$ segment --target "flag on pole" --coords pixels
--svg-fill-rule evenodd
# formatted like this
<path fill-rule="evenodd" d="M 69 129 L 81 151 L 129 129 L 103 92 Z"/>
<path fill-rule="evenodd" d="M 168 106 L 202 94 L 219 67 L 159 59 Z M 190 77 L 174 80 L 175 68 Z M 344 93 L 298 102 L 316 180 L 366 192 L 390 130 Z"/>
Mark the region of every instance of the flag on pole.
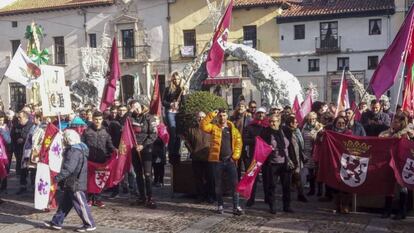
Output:
<path fill-rule="evenodd" d="M 410 40 L 410 42 L 408 47 L 407 62 L 406 60 L 407 74 L 405 83 L 404 96 L 403 94 L 402 110 L 404 111 L 408 111 L 412 117 L 414 114 L 414 75 L 413 77 L 414 69 L 414 48 L 413 44 L 414 40 L 414 34 L 412 34 Z"/>
<path fill-rule="evenodd" d="M 123 180 L 125 174 L 130 170 L 132 161 L 132 151 L 137 143 L 136 142 L 130 118 L 127 119 L 123 128 L 120 142 L 119 147 L 118 154 L 115 160 L 113 169 L 114 169 L 111 173 L 110 179 L 111 185 L 116 185 Z"/>
<path fill-rule="evenodd" d="M 399 72 L 404 61 L 404 56 L 406 56 L 407 49 L 413 29 L 413 17 L 414 15 L 413 8 L 412 6 L 400 29 L 392 43 L 388 48 L 381 60 L 370 81 L 370 85 L 377 99 L 391 87 L 392 87 L 395 81 L 398 76 Z"/>
<path fill-rule="evenodd" d="M 107 73 L 107 81 L 103 94 L 100 106 L 100 109 L 102 112 L 108 108 L 114 101 L 115 94 L 116 88 L 116 82 L 120 79 L 121 73 L 119 61 L 118 50 L 116 39 L 115 37 L 114 37 L 111 50 L 109 62 L 109 69 Z"/>
<path fill-rule="evenodd" d="M 231 23 L 232 12 L 233 4 L 233 0 L 231 0 L 225 12 L 225 13 L 217 27 L 213 38 L 212 45 L 208 54 L 206 65 L 207 70 L 210 77 L 216 77 L 220 73 L 222 64 L 224 57 L 225 44 L 227 41 L 229 31 L 229 27 Z"/>
<path fill-rule="evenodd" d="M 335 117 L 339 115 L 337 114 L 341 111 L 343 111 L 350 107 L 349 95 L 348 90 L 348 86 L 347 81 L 345 75 L 345 70 L 343 70 L 342 75 L 341 82 L 338 95 L 337 106 L 335 114 Z"/>
<path fill-rule="evenodd" d="M 59 130 L 54 124 L 50 123 L 47 126 L 41 148 L 39 153 L 40 157 L 39 158 L 39 162 L 46 163 L 44 164 L 49 164 L 49 150 L 55 136 L 59 131 Z"/>
<path fill-rule="evenodd" d="M 305 118 L 308 113 L 311 112 L 312 104 L 313 104 L 312 97 L 312 92 L 310 92 L 308 96 L 306 98 L 304 102 L 300 105 L 299 102 L 298 96 L 296 96 L 294 101 L 292 110 L 295 115 L 296 120 L 297 120 L 299 125 L 302 125 Z"/>
<path fill-rule="evenodd" d="M 263 164 L 266 160 L 269 155 L 272 151 L 272 147 L 265 142 L 262 138 L 258 137 L 256 137 L 256 141 L 255 145 L 253 161 L 251 163 L 248 169 L 240 181 L 237 187 L 237 192 L 242 196 L 246 198 L 246 199 L 250 198 L 254 182 L 255 182 L 256 177 L 260 172 L 261 168 Z"/>
<path fill-rule="evenodd" d="M 39 67 L 27 56 L 23 49 L 19 46 L 11 61 L 9 66 L 6 71 L 4 75 L 9 78 L 27 87 L 34 80 L 41 76 L 41 71 Z"/>
<path fill-rule="evenodd" d="M 158 73 L 157 71 L 152 96 L 149 108 L 149 113 L 156 116 L 161 117 L 161 99 L 159 87 L 159 78 Z"/>

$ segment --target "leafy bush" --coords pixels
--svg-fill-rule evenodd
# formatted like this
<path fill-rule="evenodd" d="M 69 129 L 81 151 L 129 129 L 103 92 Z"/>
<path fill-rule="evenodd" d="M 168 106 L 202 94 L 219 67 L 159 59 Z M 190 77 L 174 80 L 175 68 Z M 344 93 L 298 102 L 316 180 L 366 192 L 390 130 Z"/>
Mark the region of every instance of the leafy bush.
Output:
<path fill-rule="evenodd" d="M 213 111 L 219 108 L 223 108 L 227 109 L 229 107 L 224 99 L 209 92 L 203 91 L 199 91 L 201 92 L 195 92 L 186 96 L 186 97 L 181 108 L 181 111 L 186 114 L 193 114 L 202 111 L 206 113 Z"/>
<path fill-rule="evenodd" d="M 200 92 L 195 92 L 185 96 L 184 100 L 181 107 L 180 106 L 180 111 L 177 115 L 177 129 L 178 133 L 182 133 L 187 129 L 194 126 L 196 121 L 195 114 L 200 111 L 206 112 L 206 114 L 219 108 L 223 108 L 228 109 L 228 104 L 224 99 L 209 92 L 199 91 Z"/>

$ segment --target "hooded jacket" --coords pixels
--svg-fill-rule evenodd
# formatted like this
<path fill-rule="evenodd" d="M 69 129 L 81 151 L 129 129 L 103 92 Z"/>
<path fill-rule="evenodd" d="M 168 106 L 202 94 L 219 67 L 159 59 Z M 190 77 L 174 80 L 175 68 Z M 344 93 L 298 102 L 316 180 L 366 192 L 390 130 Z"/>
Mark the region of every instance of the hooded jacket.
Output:
<path fill-rule="evenodd" d="M 211 162 L 219 162 L 222 137 L 222 128 L 217 125 L 212 123 L 212 120 L 216 117 L 217 113 L 211 111 L 200 123 L 200 128 L 205 132 L 211 135 L 209 154 L 208 161 Z M 242 146 L 242 139 L 240 134 L 238 130 L 235 126 L 231 121 L 227 121 L 227 125 L 230 129 L 232 142 L 232 159 L 237 161 L 240 157 Z"/>

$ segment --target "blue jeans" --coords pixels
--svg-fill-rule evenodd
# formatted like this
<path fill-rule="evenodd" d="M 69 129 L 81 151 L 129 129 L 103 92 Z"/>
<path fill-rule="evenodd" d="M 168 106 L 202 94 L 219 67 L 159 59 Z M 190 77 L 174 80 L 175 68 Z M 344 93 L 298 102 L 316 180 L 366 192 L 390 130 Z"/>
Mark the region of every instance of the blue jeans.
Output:
<path fill-rule="evenodd" d="M 239 195 L 236 191 L 236 187 L 238 180 L 236 165 L 231 158 L 229 160 L 217 162 L 218 163 L 212 163 L 212 170 L 214 175 L 215 185 L 215 189 L 217 201 L 219 206 L 223 206 L 223 185 L 224 173 L 226 173 L 229 180 L 230 188 L 233 195 L 233 208 L 237 208 L 239 205 Z"/>
<path fill-rule="evenodd" d="M 52 223 L 57 226 L 62 226 L 63 222 L 65 218 L 69 213 L 73 206 L 82 221 L 84 226 L 89 227 L 95 227 L 95 223 L 91 213 L 90 208 L 87 203 L 85 195 L 83 191 L 79 191 L 75 192 L 68 190 L 64 191 L 63 199 L 59 202 L 59 207 L 52 219 Z"/>
<path fill-rule="evenodd" d="M 181 142 L 180 138 L 177 136 L 176 129 L 176 117 L 177 113 L 167 112 L 166 111 L 168 131 L 170 136 L 168 147 L 168 151 L 169 159 L 171 164 L 176 164 L 180 159 L 180 153 L 179 153 Z"/>

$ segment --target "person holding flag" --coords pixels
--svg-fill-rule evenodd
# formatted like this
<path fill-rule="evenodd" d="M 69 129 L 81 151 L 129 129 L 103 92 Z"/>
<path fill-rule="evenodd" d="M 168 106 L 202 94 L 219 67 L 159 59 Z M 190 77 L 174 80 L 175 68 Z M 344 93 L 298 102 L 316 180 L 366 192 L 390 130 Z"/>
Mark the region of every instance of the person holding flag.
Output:
<path fill-rule="evenodd" d="M 414 136 L 413 130 L 408 127 L 408 118 L 402 113 L 396 115 L 393 120 L 390 128 L 387 130 L 380 133 L 379 137 L 388 137 L 401 138 L 405 138 L 409 140 Z M 406 219 L 408 191 L 407 187 L 400 186 L 399 201 L 399 206 L 398 213 L 394 217 L 395 221 L 396 220 Z M 393 196 L 386 196 L 385 199 L 384 211 L 381 217 L 384 218 L 388 218 L 391 216 L 392 208 L 392 204 Z"/>
<path fill-rule="evenodd" d="M 88 161 L 104 164 L 110 157 L 112 153 L 118 151 L 113 145 L 111 137 L 103 125 L 103 114 L 97 111 L 93 115 L 93 124 L 87 128 L 82 137 L 82 141 L 89 147 L 89 152 Z M 102 208 L 106 206 L 101 200 L 99 193 L 88 193 L 88 205 L 92 206 L 93 205 Z"/>
<path fill-rule="evenodd" d="M 143 112 L 143 106 L 136 102 L 134 110 L 131 115 L 132 121 L 132 125 L 136 140 L 136 149 L 132 151 L 132 162 L 136 175 L 136 180 L 138 188 L 139 194 L 139 198 L 132 204 L 136 205 L 140 205 L 145 204 L 145 206 L 152 209 L 156 209 L 156 204 L 153 198 L 152 191 L 152 162 L 153 144 L 157 138 L 157 131 L 155 125 L 155 121 L 152 115 Z"/>
<path fill-rule="evenodd" d="M 285 136 L 283 132 L 280 128 L 281 120 L 280 116 L 272 115 L 269 120 L 269 127 L 266 127 L 262 132 L 260 136 L 266 143 L 272 146 L 272 151 L 268 157 L 266 161 L 268 164 L 268 183 L 269 181 L 268 189 L 264 191 L 269 193 L 267 195 L 269 199 L 270 214 L 276 214 L 276 185 L 279 176 L 281 181 L 282 189 L 283 211 L 289 213 L 293 212 L 290 206 L 291 199 L 290 196 L 290 190 L 292 170 L 294 169 L 294 165 L 292 161 L 289 157 L 287 150 L 289 143 Z"/>

